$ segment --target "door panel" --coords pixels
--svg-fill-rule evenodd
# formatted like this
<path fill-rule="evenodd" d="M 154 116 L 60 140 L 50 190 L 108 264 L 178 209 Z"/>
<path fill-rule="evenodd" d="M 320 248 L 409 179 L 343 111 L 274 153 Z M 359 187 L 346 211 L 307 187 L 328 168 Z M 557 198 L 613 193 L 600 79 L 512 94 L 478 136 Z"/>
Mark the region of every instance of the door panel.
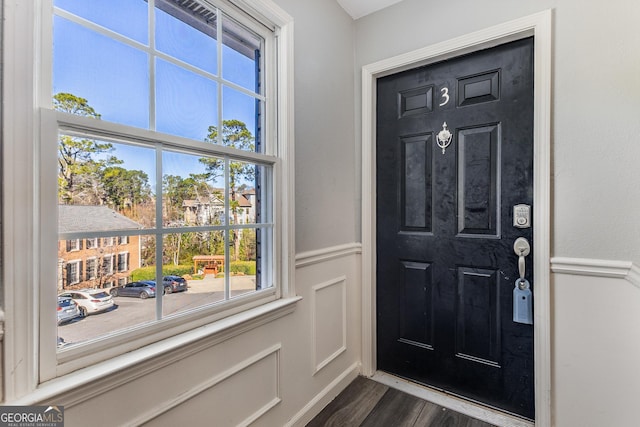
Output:
<path fill-rule="evenodd" d="M 401 195 L 402 199 L 403 217 L 402 229 L 407 231 L 412 230 L 417 231 L 430 232 L 432 221 L 431 215 L 432 209 L 431 168 L 432 151 L 430 134 L 401 138 L 402 152 L 402 157 L 401 161 L 402 169 Z"/>
<path fill-rule="evenodd" d="M 401 306 L 405 308 L 401 314 L 399 340 L 410 345 L 414 345 L 429 349 L 433 349 L 433 301 L 431 293 L 432 287 L 432 272 L 429 264 L 416 262 L 404 261 L 403 263 L 402 301 Z"/>
<path fill-rule="evenodd" d="M 495 270 L 481 269 L 461 266 L 458 270 L 458 291 L 456 309 L 456 356 L 479 363 L 500 367 L 501 361 L 501 344 L 500 305 L 499 301 L 500 287 L 499 272 Z"/>
<path fill-rule="evenodd" d="M 482 125 L 460 130 L 457 135 L 458 149 L 458 165 L 457 169 L 458 193 L 458 235 L 470 234 L 487 237 L 499 237 L 499 202 L 498 198 L 500 185 L 500 123 L 496 124 Z"/>
<path fill-rule="evenodd" d="M 518 272 L 513 243 L 517 237 L 526 237 L 533 247 L 533 228 L 513 228 L 512 206 L 533 203 L 533 39 L 525 39 L 468 55 L 378 79 L 377 96 L 377 362 L 380 369 L 530 418 L 534 418 L 533 327 L 512 321 L 512 293 Z M 437 136 L 445 121 L 454 138 L 444 152 L 437 144 Z M 532 273 L 532 255 L 527 260 L 526 277 L 535 289 Z"/>

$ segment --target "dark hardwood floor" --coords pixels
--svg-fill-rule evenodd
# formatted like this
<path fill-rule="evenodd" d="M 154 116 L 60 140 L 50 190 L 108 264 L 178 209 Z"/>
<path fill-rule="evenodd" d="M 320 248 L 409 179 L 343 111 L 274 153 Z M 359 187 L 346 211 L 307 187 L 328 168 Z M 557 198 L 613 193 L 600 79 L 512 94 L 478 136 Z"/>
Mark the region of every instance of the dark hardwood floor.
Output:
<path fill-rule="evenodd" d="M 493 425 L 447 409 L 363 377 L 358 377 L 308 424 L 307 427 L 354 427 L 358 426 L 369 427 L 494 427 Z"/>

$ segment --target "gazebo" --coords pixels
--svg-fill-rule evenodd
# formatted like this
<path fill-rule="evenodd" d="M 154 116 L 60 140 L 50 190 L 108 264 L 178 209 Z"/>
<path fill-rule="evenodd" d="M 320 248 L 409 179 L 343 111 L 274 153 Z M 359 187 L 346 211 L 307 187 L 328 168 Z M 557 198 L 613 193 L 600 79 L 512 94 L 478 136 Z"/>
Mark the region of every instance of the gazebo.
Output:
<path fill-rule="evenodd" d="M 198 273 L 199 269 L 203 270 L 204 275 L 211 274 L 216 274 L 219 272 L 224 271 L 224 265 L 225 255 L 197 255 L 193 256 L 194 266 L 194 274 Z"/>

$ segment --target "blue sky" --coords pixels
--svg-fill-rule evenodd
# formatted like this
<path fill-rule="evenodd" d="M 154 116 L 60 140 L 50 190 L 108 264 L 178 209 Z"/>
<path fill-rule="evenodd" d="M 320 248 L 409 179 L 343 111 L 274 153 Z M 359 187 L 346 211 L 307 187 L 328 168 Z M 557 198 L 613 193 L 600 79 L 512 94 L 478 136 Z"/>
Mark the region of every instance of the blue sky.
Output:
<path fill-rule="evenodd" d="M 143 128 L 150 128 L 149 105 L 150 94 L 149 61 L 155 61 L 156 130 L 203 141 L 210 125 L 217 125 L 218 110 L 217 83 L 162 59 L 150 57 L 146 52 L 97 33 L 60 16 L 54 16 L 54 50 L 53 93 L 67 92 L 87 99 L 89 103 L 105 120 Z M 143 0 L 56 0 L 54 5 L 142 44 L 149 45 L 148 24 L 148 3 Z M 213 74 L 217 73 L 219 43 L 214 39 L 156 8 L 156 47 L 164 53 Z M 222 53 L 223 77 L 248 89 L 254 89 L 255 76 L 253 60 L 223 45 Z M 229 87 L 223 86 L 223 119 L 238 119 L 246 123 L 249 130 L 255 133 L 255 99 Z M 153 182 L 155 163 L 154 151 L 118 145 L 116 156 L 125 161 L 124 168 L 145 170 Z M 185 176 L 200 169 L 196 156 L 166 156 L 163 173 Z"/>

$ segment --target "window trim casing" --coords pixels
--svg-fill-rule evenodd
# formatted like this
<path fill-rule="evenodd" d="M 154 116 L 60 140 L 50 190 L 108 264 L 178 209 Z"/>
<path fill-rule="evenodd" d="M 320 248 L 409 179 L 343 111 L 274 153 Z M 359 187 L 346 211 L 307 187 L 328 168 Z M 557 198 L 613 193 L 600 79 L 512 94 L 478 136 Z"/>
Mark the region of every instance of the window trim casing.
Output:
<path fill-rule="evenodd" d="M 41 261 L 57 251 L 57 239 L 43 239 L 47 215 L 42 206 L 49 206 L 52 200 L 43 195 L 40 168 L 47 165 L 42 163 L 41 127 L 57 126 L 50 115 L 38 109 L 44 102 L 42 86 L 46 84 L 39 76 L 51 74 L 51 63 L 41 56 L 50 39 L 50 23 L 47 18 L 51 12 L 49 0 L 36 0 L 32 2 L 6 1 L 2 4 L 4 16 L 3 82 L 3 187 L 3 234 L 5 305 L 4 403 L 38 401 L 37 396 L 58 395 L 78 387 L 83 381 L 49 380 L 77 369 L 85 362 L 87 378 L 106 375 L 122 369 L 111 359 L 95 364 L 89 359 L 76 359 L 80 364 L 58 372 L 56 358 L 44 353 L 45 346 L 56 347 L 40 331 L 42 324 L 54 318 L 40 309 L 42 301 L 55 300 L 56 289 L 46 290 L 39 285 L 48 279 L 40 267 Z M 265 67 L 277 71 L 277 81 L 273 88 L 277 93 L 277 117 L 272 118 L 277 131 L 279 167 L 274 169 L 274 222 L 279 225 L 279 232 L 274 235 L 279 249 L 275 259 L 276 268 L 280 273 L 280 300 L 269 304 L 260 303 L 238 309 L 230 306 L 229 311 L 202 319 L 213 337 L 225 328 L 217 322 L 225 317 L 224 326 L 237 321 L 242 330 L 257 326 L 277 313 L 286 314 L 291 310 L 282 310 L 297 301 L 293 284 L 295 241 L 293 221 L 294 206 L 293 141 L 293 19 L 270 0 L 238 1 L 232 3 L 276 27 L 275 46 L 279 58 Z M 155 342 L 163 340 L 161 344 L 149 347 L 157 350 L 156 357 L 178 347 L 184 334 L 197 326 L 192 322 L 185 322 L 185 327 L 166 336 L 155 334 Z M 131 354 L 144 354 L 148 358 L 150 353 L 143 348 Z M 16 286 L 12 284 L 27 282 L 34 286 Z"/>

